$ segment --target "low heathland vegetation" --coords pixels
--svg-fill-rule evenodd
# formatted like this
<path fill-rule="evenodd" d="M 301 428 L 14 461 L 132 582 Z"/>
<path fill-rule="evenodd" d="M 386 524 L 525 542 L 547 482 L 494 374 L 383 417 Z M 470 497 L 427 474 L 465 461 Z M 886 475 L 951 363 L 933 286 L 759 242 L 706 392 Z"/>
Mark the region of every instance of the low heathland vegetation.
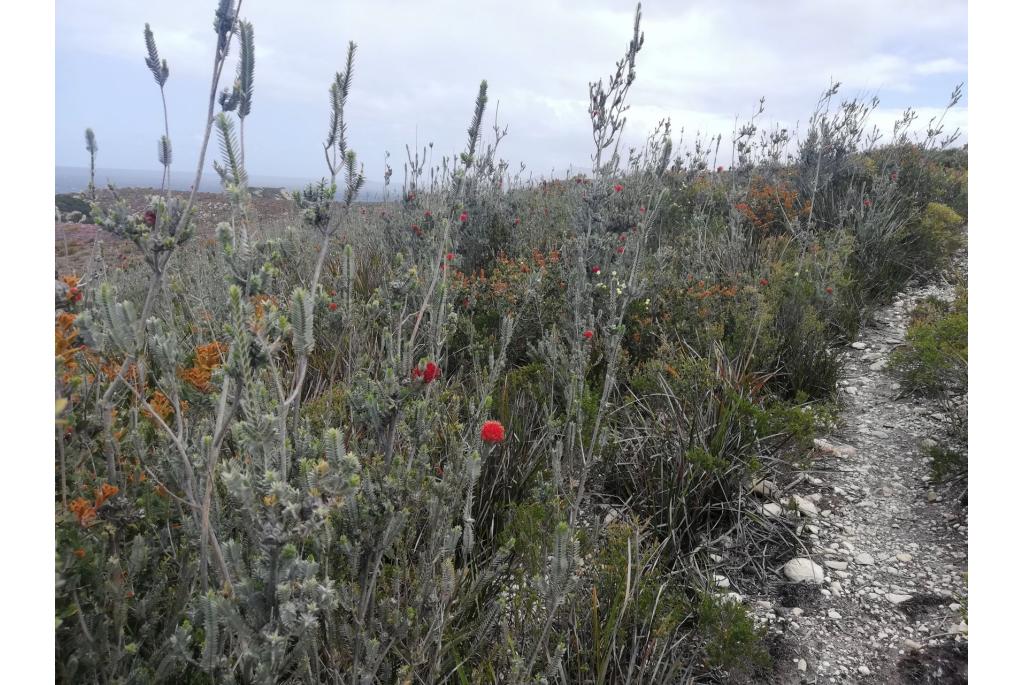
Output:
<path fill-rule="evenodd" d="M 610 78 L 591 85 L 593 172 L 524 184 L 496 154 L 503 131 L 486 136 L 487 83 L 480 84 L 463 153 L 430 170 L 413 151 L 397 203 L 359 204 L 363 178 L 343 120 L 356 51 L 331 85 L 326 178 L 293 196 L 288 220 L 264 223 L 254 213 L 239 135 L 252 106 L 253 29 L 223 0 L 216 12 L 217 63 L 210 93 L 210 118 L 229 215 L 209 235 L 196 236 L 194 197 L 155 190 L 145 207 L 133 207 L 102 190 L 87 215 L 105 234 L 134 244 L 137 258 L 126 267 L 94 259 L 89 273 L 61 274 L 56 306 L 56 657 L 58 682 L 282 683 L 287 682 L 682 682 L 691 677 L 766 679 L 770 651 L 736 596 L 774 576 L 796 543 L 793 528 L 765 514 L 750 494 L 752 484 L 804 458 L 816 433 L 831 423 L 841 366 L 837 348 L 853 338 L 866 314 L 913 279 L 941 271 L 960 242 L 966 207 L 966 150 L 949 149 L 936 122 L 925 140 L 911 140 L 909 114 L 883 144 L 864 124 L 875 103 L 839 100 L 837 84 L 822 95 L 802 139 L 753 119 L 736 131 L 724 163 L 720 136 L 681 152 L 666 122 L 636 151 L 618 147 L 642 36 L 638 20 L 629 48 Z M 959 304 L 922 315 L 903 366 L 915 389 L 944 394 L 966 379 L 966 309 Z M 240 54 L 234 90 L 217 91 L 229 45 Z M 169 74 L 147 26 L 148 63 L 161 90 Z M 160 161 L 170 167 L 170 140 L 162 140 Z M 732 588 L 714 570 L 730 563 Z"/>

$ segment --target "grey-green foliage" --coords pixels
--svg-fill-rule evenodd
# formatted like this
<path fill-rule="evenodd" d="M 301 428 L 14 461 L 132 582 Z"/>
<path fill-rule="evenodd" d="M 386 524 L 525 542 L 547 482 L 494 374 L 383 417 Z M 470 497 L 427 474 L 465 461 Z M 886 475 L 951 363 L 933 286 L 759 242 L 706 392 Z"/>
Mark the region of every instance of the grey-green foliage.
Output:
<path fill-rule="evenodd" d="M 165 135 L 160 138 L 158 145 L 158 160 L 160 164 L 166 167 L 172 163 L 172 149 L 170 139 Z"/>
<path fill-rule="evenodd" d="M 293 332 L 293 343 L 296 351 L 303 356 L 307 355 L 313 351 L 314 345 L 313 307 L 314 301 L 310 293 L 302 288 L 296 288 L 293 292 L 291 297 L 290 320 Z"/>
<path fill-rule="evenodd" d="M 145 23 L 144 36 L 147 52 L 147 56 L 144 61 L 152 74 L 155 81 L 162 89 L 166 83 L 169 75 L 169 70 L 166 59 L 161 60 L 158 53 L 153 33 L 148 23 Z"/>
<path fill-rule="evenodd" d="M 241 20 L 238 24 L 239 46 L 239 61 L 237 69 L 236 86 L 238 93 L 238 117 L 243 120 L 251 111 L 254 83 L 254 42 L 253 25 L 250 21 Z"/>
<path fill-rule="evenodd" d="M 85 132 L 86 148 L 90 155 L 90 180 L 88 189 L 91 198 L 95 200 L 95 160 L 98 149 L 95 134 L 91 128 L 86 128 Z"/>
<path fill-rule="evenodd" d="M 214 160 L 213 165 L 226 189 L 231 188 L 241 189 L 248 186 L 248 178 L 242 163 L 238 141 L 234 129 L 234 122 L 222 111 L 215 118 L 214 123 L 217 130 L 223 165 Z"/>
<path fill-rule="evenodd" d="M 191 238 L 193 234 L 192 217 L 193 211 L 180 197 L 166 198 L 152 196 L 148 210 L 141 212 L 134 212 L 126 201 L 120 198 L 107 207 L 92 203 L 91 213 L 97 225 L 119 237 L 130 240 L 138 246 L 147 264 L 155 271 L 162 272 L 172 252 Z"/>
<path fill-rule="evenodd" d="M 138 314 L 134 303 L 130 301 L 118 302 L 109 283 L 101 283 L 96 301 L 96 307 L 81 314 L 77 320 L 77 324 L 81 329 L 86 340 L 100 350 L 111 350 L 120 354 L 132 354 L 141 346 L 141 332 L 138 322 Z"/>

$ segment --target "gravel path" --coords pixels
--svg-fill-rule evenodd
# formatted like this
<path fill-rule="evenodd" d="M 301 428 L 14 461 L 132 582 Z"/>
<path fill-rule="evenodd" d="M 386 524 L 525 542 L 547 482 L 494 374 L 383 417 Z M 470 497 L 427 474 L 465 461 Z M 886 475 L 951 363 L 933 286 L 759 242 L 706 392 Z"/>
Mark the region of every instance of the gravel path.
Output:
<path fill-rule="evenodd" d="M 966 683 L 967 643 L 964 602 L 967 594 L 967 510 L 956 500 L 961 492 L 930 485 L 928 460 L 921 454 L 924 440 L 945 440 L 944 418 L 936 406 L 911 398 L 899 398 L 900 386 L 886 370 L 889 353 L 902 342 L 914 303 L 930 294 L 951 301 L 954 290 L 948 286 L 929 286 L 911 291 L 878 313 L 846 353 L 841 430 L 817 442 L 816 477 L 808 478 L 791 494 L 802 496 L 803 530 L 813 547 L 810 558 L 818 567 L 800 561 L 809 574 L 818 573 L 818 583 L 786 584 L 771 602 L 759 601 L 756 614 L 783 647 L 778 668 L 779 683 Z"/>

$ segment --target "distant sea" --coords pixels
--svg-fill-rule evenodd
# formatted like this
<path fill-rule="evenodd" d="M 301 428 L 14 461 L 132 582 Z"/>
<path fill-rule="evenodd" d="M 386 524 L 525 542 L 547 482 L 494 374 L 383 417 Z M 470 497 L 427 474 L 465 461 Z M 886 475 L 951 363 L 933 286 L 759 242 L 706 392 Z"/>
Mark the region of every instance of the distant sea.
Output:
<path fill-rule="evenodd" d="M 161 170 L 114 169 L 97 168 L 95 175 L 97 188 L 104 188 L 109 183 L 113 183 L 115 187 L 134 188 L 159 188 L 161 184 Z M 75 193 L 87 190 L 89 182 L 89 168 L 80 167 L 55 166 L 55 193 Z M 250 177 L 250 185 L 254 187 L 278 187 L 290 190 L 300 189 L 309 183 L 320 179 L 308 179 L 255 175 Z M 191 188 L 195 173 L 171 171 L 171 189 L 186 191 Z M 362 201 L 379 201 L 382 195 L 383 185 L 378 182 L 367 181 L 359 196 Z M 220 192 L 221 188 L 218 177 L 214 171 L 204 172 L 199 188 L 200 192 Z M 392 198 L 401 191 L 392 188 Z"/>

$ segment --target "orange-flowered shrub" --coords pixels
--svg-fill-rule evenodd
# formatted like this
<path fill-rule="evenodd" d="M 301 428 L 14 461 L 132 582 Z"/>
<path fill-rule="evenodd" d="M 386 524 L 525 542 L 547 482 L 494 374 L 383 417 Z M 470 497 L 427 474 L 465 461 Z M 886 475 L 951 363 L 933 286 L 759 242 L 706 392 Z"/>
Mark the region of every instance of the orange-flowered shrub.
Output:
<path fill-rule="evenodd" d="M 809 213 L 810 207 L 806 203 L 800 207 L 798 203 L 798 192 L 785 181 L 773 183 L 761 177 L 755 177 L 746 200 L 737 204 L 736 208 L 745 219 L 759 232 L 764 235 L 783 235 L 787 230 L 788 224 Z"/>
<path fill-rule="evenodd" d="M 197 347 L 193 366 L 179 372 L 180 377 L 200 392 L 207 393 L 212 389 L 210 383 L 212 376 L 212 371 L 223 363 L 227 353 L 227 346 L 220 342 L 216 341 Z"/>

